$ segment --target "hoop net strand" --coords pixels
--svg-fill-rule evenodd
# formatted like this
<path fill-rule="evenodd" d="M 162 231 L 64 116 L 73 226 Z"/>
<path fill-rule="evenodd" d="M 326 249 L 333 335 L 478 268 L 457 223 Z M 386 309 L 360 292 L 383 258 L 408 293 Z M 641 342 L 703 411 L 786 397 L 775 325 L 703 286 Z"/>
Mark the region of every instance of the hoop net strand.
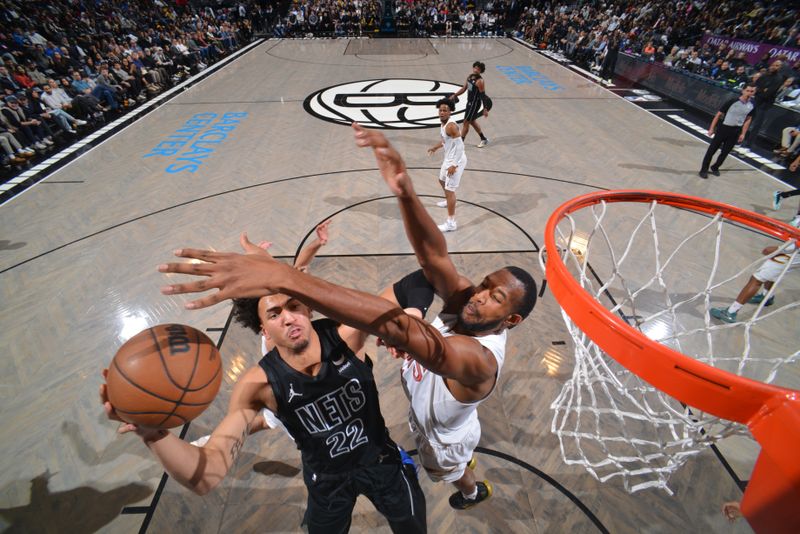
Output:
<path fill-rule="evenodd" d="M 765 340 L 764 329 L 768 323 L 772 332 L 782 324 L 796 325 L 800 314 L 800 291 L 779 291 L 786 279 L 791 288 L 800 288 L 797 280 L 785 275 L 800 261 L 794 239 L 782 241 L 774 253 L 762 257 L 756 250 L 731 260 L 729 230 L 736 230 L 722 211 L 705 215 L 680 212 L 655 200 L 639 205 L 638 221 L 626 211 L 626 230 L 620 233 L 616 215 L 605 200 L 564 216 L 555 227 L 556 244 L 561 260 L 585 292 L 645 336 L 703 363 L 745 377 L 770 384 L 780 376 L 781 370 L 799 359 L 795 328 L 790 349 Z M 629 492 L 655 487 L 672 494 L 668 484 L 671 475 L 690 458 L 724 437 L 749 434 L 746 425 L 720 418 L 682 403 L 631 373 L 598 347 L 562 308 L 562 315 L 574 344 L 575 360 L 574 371 L 550 406 L 554 413 L 550 429 L 557 435 L 565 463 L 584 466 L 599 482 L 619 478 Z M 723 323 L 711 317 L 711 307 L 727 308 L 752 273 L 769 260 L 783 263 L 783 270 L 760 303 L 742 310 L 734 323 Z M 671 234 L 669 216 L 693 217 L 699 221 L 683 238 Z M 703 262 L 694 262 L 692 277 L 686 276 L 686 260 L 702 254 Z M 783 298 L 768 309 L 765 304 L 777 294 Z M 687 292 L 688 279 L 702 281 Z"/>

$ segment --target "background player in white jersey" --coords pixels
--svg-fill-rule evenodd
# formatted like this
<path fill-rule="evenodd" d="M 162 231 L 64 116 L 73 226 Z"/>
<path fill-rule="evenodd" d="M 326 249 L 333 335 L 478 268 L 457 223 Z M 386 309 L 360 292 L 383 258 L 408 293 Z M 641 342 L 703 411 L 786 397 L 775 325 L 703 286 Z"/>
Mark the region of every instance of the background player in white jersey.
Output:
<path fill-rule="evenodd" d="M 751 276 L 747 283 L 740 291 L 736 299 L 728 308 L 710 308 L 710 315 L 726 323 L 736 323 L 738 311 L 747 303 L 759 304 L 765 299 L 775 283 L 784 271 L 788 272 L 800 268 L 800 253 L 796 253 L 797 245 L 791 244 L 779 254 L 764 261 L 761 265 Z M 762 255 L 769 256 L 778 251 L 778 246 L 773 245 L 762 249 Z M 774 304 L 774 295 L 771 295 L 764 304 L 765 308 Z M 794 218 L 790 224 L 796 227 L 800 227 L 800 218 Z"/>
<path fill-rule="evenodd" d="M 437 227 L 443 232 L 455 231 L 458 227 L 455 218 L 456 190 L 460 184 L 460 180 L 467 163 L 463 140 L 459 132 L 458 123 L 450 116 L 455 109 L 455 104 L 450 100 L 445 98 L 438 101 L 437 106 L 441 124 L 440 129 L 441 141 L 429 149 L 427 154 L 432 155 L 439 149 L 444 147 L 444 156 L 438 179 L 445 194 L 445 200 L 436 204 L 440 207 L 446 207 L 448 214 L 446 221 Z"/>
<path fill-rule="evenodd" d="M 460 489 L 450 500 L 453 507 L 466 508 L 490 497 L 490 486 L 485 483 L 476 484 L 473 473 L 465 467 L 472 453 L 452 441 L 459 436 L 476 444 L 477 420 L 474 405 L 486 398 L 495 388 L 502 363 L 505 331 L 520 323 L 532 310 L 536 301 L 536 284 L 528 272 L 516 267 L 507 267 L 488 274 L 477 287 L 458 272 L 448 254 L 446 241 L 416 194 L 402 158 L 381 133 L 354 125 L 357 145 L 372 148 L 384 180 L 397 198 L 407 235 L 426 278 L 446 304 L 435 326 L 404 313 L 400 307 L 383 298 L 329 283 L 294 269 L 265 255 L 253 254 L 246 255 L 189 249 L 177 250 L 176 255 L 202 262 L 172 263 L 158 267 L 161 272 L 186 274 L 202 277 L 198 280 L 164 287 L 165 294 L 201 292 L 216 288 L 216 292 L 186 304 L 191 310 L 206 307 L 230 298 L 255 297 L 277 292 L 296 299 L 334 320 L 379 337 L 388 345 L 407 353 L 430 375 L 434 372 L 441 380 L 422 378 L 418 387 L 431 393 L 417 397 L 420 403 L 432 402 L 434 398 L 447 399 L 441 409 L 419 420 L 417 428 L 432 449 L 423 462 L 429 472 L 438 471 Z M 413 375 L 415 367 L 409 366 L 407 371 Z M 450 451 L 460 456 L 451 458 Z"/>

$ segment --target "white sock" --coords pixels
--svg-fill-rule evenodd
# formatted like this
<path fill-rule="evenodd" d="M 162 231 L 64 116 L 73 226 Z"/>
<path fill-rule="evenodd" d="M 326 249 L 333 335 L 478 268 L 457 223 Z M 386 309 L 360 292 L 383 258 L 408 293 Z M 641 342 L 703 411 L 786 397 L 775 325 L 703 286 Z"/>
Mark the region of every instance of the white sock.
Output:
<path fill-rule="evenodd" d="M 477 498 L 478 492 L 478 488 L 476 484 L 474 491 L 470 494 L 468 495 L 463 492 L 462 491 L 462 495 L 467 499 L 470 500 L 474 500 Z"/>
<path fill-rule="evenodd" d="M 447 222 L 451 224 L 455 224 L 455 217 L 449 217 L 448 215 Z"/>
<path fill-rule="evenodd" d="M 736 313 L 744 306 L 736 301 L 734 301 L 729 307 L 727 311 L 732 314 Z"/>

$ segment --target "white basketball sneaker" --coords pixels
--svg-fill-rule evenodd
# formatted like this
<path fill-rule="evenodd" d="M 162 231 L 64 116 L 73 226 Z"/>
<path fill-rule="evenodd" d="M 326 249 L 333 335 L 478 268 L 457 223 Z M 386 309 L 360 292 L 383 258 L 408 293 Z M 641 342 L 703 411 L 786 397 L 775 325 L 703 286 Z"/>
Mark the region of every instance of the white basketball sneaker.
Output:
<path fill-rule="evenodd" d="M 489 142 L 488 139 L 482 139 L 478 145 L 477 144 L 477 148 L 483 148 L 487 146 L 488 146 Z"/>
<path fill-rule="evenodd" d="M 444 233 L 448 232 L 457 231 L 457 225 L 455 220 L 448 219 L 442 224 L 438 225 L 439 230 Z"/>
<path fill-rule="evenodd" d="M 441 208 L 446 208 L 447 206 L 447 202 L 448 201 L 444 200 L 436 203 L 437 206 Z"/>

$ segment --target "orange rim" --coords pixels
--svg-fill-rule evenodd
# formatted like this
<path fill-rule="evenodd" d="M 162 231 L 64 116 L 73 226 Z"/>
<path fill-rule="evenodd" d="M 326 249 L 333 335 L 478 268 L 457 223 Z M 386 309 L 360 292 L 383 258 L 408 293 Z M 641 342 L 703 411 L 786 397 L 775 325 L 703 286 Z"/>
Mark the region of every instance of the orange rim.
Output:
<path fill-rule="evenodd" d="M 546 279 L 556 299 L 575 324 L 596 344 L 619 363 L 654 387 L 686 404 L 723 419 L 749 424 L 764 406 L 786 401 L 797 403 L 800 392 L 760 382 L 712 367 L 654 341 L 624 322 L 583 289 L 564 264 L 555 241 L 555 231 L 559 222 L 569 214 L 601 202 L 653 202 L 713 215 L 721 213 L 724 218 L 753 228 L 784 241 L 795 238 L 800 245 L 800 230 L 785 223 L 726 204 L 681 194 L 655 191 L 620 190 L 590 193 L 574 198 L 558 207 L 548 220 L 545 231 L 546 267 Z"/>

